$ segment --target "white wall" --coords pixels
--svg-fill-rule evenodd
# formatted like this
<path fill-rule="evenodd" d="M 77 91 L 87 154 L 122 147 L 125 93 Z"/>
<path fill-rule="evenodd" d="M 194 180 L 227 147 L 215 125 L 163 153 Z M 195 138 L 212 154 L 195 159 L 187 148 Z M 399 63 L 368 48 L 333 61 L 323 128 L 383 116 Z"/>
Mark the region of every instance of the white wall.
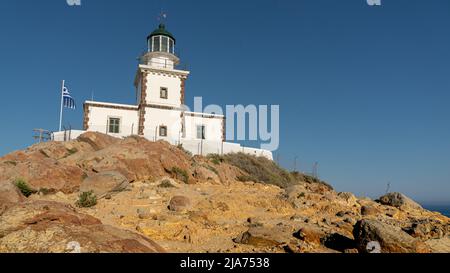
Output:
<path fill-rule="evenodd" d="M 266 150 L 251 148 L 243 147 L 239 144 L 226 142 L 204 141 L 198 140 L 181 139 L 181 143 L 178 139 L 170 139 L 168 138 L 163 140 L 165 140 L 174 145 L 182 144 L 184 149 L 185 149 L 196 155 L 220 154 L 239 153 L 241 152 L 244 153 L 257 156 L 262 156 L 267 158 L 273 160 L 272 152 Z M 53 133 L 53 141 L 67 141 L 74 140 L 86 131 L 73 130 L 71 131 L 63 132 L 59 132 Z M 151 141 L 155 141 L 153 135 L 146 134 L 145 137 Z M 149 133 L 153 133 L 149 131 Z"/>
<path fill-rule="evenodd" d="M 144 136 L 148 139 L 155 140 L 155 133 L 158 141 L 160 139 L 166 140 L 170 142 L 177 140 L 179 140 L 180 136 L 181 126 L 181 110 L 172 110 L 162 109 L 147 107 L 146 110 L 144 129 Z M 168 137 L 159 137 L 159 126 L 166 126 L 168 130 Z"/>
<path fill-rule="evenodd" d="M 168 106 L 175 107 L 181 107 L 181 80 L 179 77 L 162 74 L 157 74 L 154 72 L 150 72 L 147 76 L 147 85 L 146 94 L 147 92 L 146 103 L 149 104 L 155 104 Z M 162 99 L 160 96 L 160 87 L 164 87 L 168 89 L 168 99 Z"/>
<path fill-rule="evenodd" d="M 206 140 L 211 141 L 221 142 L 223 139 L 223 118 L 219 117 L 211 118 L 207 118 L 199 116 L 190 116 L 189 113 L 186 113 L 185 118 L 186 133 L 185 138 L 188 139 L 197 139 L 197 126 L 204 125 L 206 130 Z"/>
<path fill-rule="evenodd" d="M 174 61 L 167 57 L 159 56 L 161 57 L 156 57 L 150 58 L 147 64 L 148 65 L 158 68 L 172 69 L 176 68 L 175 67 Z"/>
<path fill-rule="evenodd" d="M 77 138 L 81 135 L 85 133 L 87 131 L 75 130 L 68 130 L 66 131 L 56 132 L 52 134 L 52 141 L 57 141 L 61 142 L 65 141 L 69 141 L 73 140 Z"/>
<path fill-rule="evenodd" d="M 108 108 L 99 107 L 93 106 L 89 106 L 89 114 L 88 131 L 94 131 L 102 133 L 107 133 L 110 135 L 118 137 L 131 135 L 138 133 L 139 120 L 137 106 L 135 110 L 127 110 Z M 113 118 L 121 118 L 120 127 L 120 134 L 111 134 L 107 131 L 108 121 L 110 117 Z"/>

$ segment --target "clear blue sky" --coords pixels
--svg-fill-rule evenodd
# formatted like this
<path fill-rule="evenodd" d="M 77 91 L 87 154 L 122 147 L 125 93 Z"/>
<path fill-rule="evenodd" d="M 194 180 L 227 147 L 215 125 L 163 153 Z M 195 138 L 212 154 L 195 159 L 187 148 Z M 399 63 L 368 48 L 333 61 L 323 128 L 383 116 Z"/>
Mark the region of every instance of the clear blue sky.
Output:
<path fill-rule="evenodd" d="M 450 50 L 450 0 L 382 0 L 382 7 L 369 7 L 364 0 L 243 1 L 105 0 L 82 0 L 82 7 L 69 7 L 64 0 L 3 0 L 0 9 L 0 114 L 1 118 L 0 155 L 32 145 L 32 128 L 56 130 L 58 126 L 60 81 L 65 79 L 79 107 L 77 111 L 67 111 L 65 123 L 82 128 L 82 103 L 94 92 L 96 100 L 134 104 L 133 80 L 137 63 L 136 59 L 146 46 L 146 37 L 157 25 L 157 16 L 162 6 L 169 13 L 167 28 L 176 35 L 182 61 L 188 64 L 192 74 L 187 84 L 187 102 L 192 103 L 194 96 L 203 96 L 205 103 L 228 104 L 279 104 L 281 111 L 281 144 L 279 152 L 282 165 L 292 169 L 294 157 L 298 156 L 301 171 L 310 171 L 314 162 L 319 161 L 321 178 L 327 180 L 339 190 L 375 197 L 383 194 L 390 180 L 392 190 L 403 192 L 420 201 L 450 203 Z"/>

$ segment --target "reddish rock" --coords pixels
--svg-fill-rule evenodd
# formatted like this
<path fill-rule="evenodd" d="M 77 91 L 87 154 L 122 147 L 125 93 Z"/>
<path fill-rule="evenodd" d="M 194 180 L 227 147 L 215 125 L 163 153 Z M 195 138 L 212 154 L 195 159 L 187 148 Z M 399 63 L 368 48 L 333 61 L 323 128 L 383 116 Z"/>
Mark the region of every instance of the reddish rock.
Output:
<path fill-rule="evenodd" d="M 191 203 L 190 199 L 184 196 L 175 196 L 170 200 L 169 207 L 168 205 L 169 210 L 177 212 L 182 212 L 187 210 L 191 207 Z"/>
<path fill-rule="evenodd" d="M 88 192 L 92 191 L 98 198 L 103 198 L 106 194 L 114 192 L 119 192 L 125 190 L 129 185 L 127 178 L 120 173 L 113 171 L 108 172 L 103 172 L 89 177 L 85 179 L 82 183 L 80 187 L 80 192 Z"/>
<path fill-rule="evenodd" d="M 10 206 L 0 214 L 0 217 L 5 220 L 0 225 L 0 253 L 15 253 L 19 252 L 34 253 L 56 253 L 71 252 L 74 246 L 79 246 L 82 253 L 144 253 L 165 252 L 160 246 L 151 240 L 141 235 L 102 224 L 99 220 L 93 217 L 76 212 L 72 207 L 58 203 L 38 201 L 40 202 L 27 202 Z"/>
<path fill-rule="evenodd" d="M 358 250 L 363 253 L 368 252 L 367 246 L 372 242 L 375 242 L 381 246 L 380 252 L 384 253 L 428 253 L 432 251 L 422 242 L 414 238 L 403 231 L 400 228 L 385 224 L 376 220 L 369 220 L 365 219 L 358 222 L 354 228 L 353 233 Z"/>
<path fill-rule="evenodd" d="M 89 144 L 92 148 L 96 150 L 96 151 L 101 150 L 114 144 L 119 142 L 121 140 L 105 134 L 104 134 L 93 132 L 88 132 L 79 136 L 77 139 L 79 142 L 83 142 Z"/>
<path fill-rule="evenodd" d="M 380 210 L 372 206 L 362 206 L 361 209 L 361 214 L 364 216 L 376 216 L 380 214 Z"/>
<path fill-rule="evenodd" d="M 285 227 L 272 227 L 272 228 L 260 226 L 255 226 L 257 227 L 252 227 L 247 231 L 243 233 L 233 240 L 235 243 L 251 245 L 257 247 L 270 247 L 279 246 L 288 243 L 292 238 L 292 234 L 291 230 L 290 230 Z"/>
<path fill-rule="evenodd" d="M 294 237 L 306 242 L 316 244 L 321 244 L 321 240 L 325 235 L 325 233 L 321 230 L 317 228 L 306 226 L 308 227 L 303 227 L 300 229 L 295 233 L 294 232 Z"/>
<path fill-rule="evenodd" d="M 2 181 L 4 182 L 0 182 L 0 205 L 6 204 L 9 203 L 17 203 L 22 202 L 26 199 L 22 194 L 18 188 L 12 183 L 7 181 Z"/>
<path fill-rule="evenodd" d="M 389 193 L 379 198 L 378 202 L 384 205 L 386 205 L 394 207 L 405 210 L 411 209 L 416 210 L 421 210 L 422 208 L 419 204 L 414 201 L 403 194 L 399 193 Z"/>

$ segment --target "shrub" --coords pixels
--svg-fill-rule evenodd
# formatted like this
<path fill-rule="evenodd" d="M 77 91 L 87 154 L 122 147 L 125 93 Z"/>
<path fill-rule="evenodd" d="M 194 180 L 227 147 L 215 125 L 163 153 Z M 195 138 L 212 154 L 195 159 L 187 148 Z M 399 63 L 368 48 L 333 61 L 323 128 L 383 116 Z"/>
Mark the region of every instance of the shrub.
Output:
<path fill-rule="evenodd" d="M 40 188 L 42 189 L 39 189 L 38 193 L 42 193 L 43 195 L 47 195 L 56 193 L 56 190 L 52 189 L 44 188 Z"/>
<path fill-rule="evenodd" d="M 207 164 L 206 164 L 202 166 L 206 167 L 205 168 L 213 172 L 217 175 L 219 175 L 219 173 L 217 169 L 212 166 L 211 166 Z"/>
<path fill-rule="evenodd" d="M 71 155 L 72 155 L 78 152 L 78 149 L 74 148 L 70 149 L 67 149 L 67 150 L 70 156 Z"/>
<path fill-rule="evenodd" d="M 294 179 L 295 181 L 304 182 L 311 184 L 319 184 L 323 185 L 329 189 L 332 190 L 334 190 L 332 186 L 321 180 L 310 175 L 305 174 L 297 172 L 292 172 L 291 175 Z"/>
<path fill-rule="evenodd" d="M 209 154 L 207 157 L 212 163 L 216 165 L 220 165 L 223 161 L 224 163 L 224 158 L 218 154 Z"/>
<path fill-rule="evenodd" d="M 165 179 L 165 181 L 164 179 L 158 187 L 165 188 L 172 188 L 175 186 L 167 179 Z"/>
<path fill-rule="evenodd" d="M 224 161 L 246 172 L 248 174 L 237 178 L 241 181 L 252 181 L 269 184 L 276 185 L 283 188 L 295 183 L 295 181 L 290 174 L 290 173 L 276 165 L 276 163 L 266 158 L 262 157 L 257 157 L 252 155 L 248 155 L 243 153 L 239 153 L 235 154 L 228 154 L 223 157 Z"/>
<path fill-rule="evenodd" d="M 76 204 L 78 207 L 87 208 L 95 206 L 97 203 L 97 198 L 93 192 L 94 191 L 90 191 L 88 192 L 84 192 L 79 195 L 79 199 L 76 203 Z"/>
<path fill-rule="evenodd" d="M 182 181 L 187 184 L 189 181 L 189 176 L 186 170 L 181 169 L 177 167 L 173 167 L 171 171 L 175 176 L 175 178 L 181 181 Z"/>
<path fill-rule="evenodd" d="M 4 164 L 7 164 L 15 166 L 17 165 L 17 162 L 15 161 L 5 161 Z"/>
<path fill-rule="evenodd" d="M 28 197 L 35 193 L 36 193 L 36 191 L 30 188 L 26 181 L 20 178 L 18 180 L 17 178 L 14 184 L 16 185 L 16 186 L 21 192 L 25 197 Z"/>
<path fill-rule="evenodd" d="M 242 153 L 235 154 L 228 154 L 222 157 L 224 161 L 244 171 L 246 174 L 236 178 L 242 182 L 252 181 L 262 183 L 275 185 L 284 188 L 294 184 L 303 183 L 316 183 L 321 184 L 332 190 L 334 189 L 331 186 L 324 182 L 311 176 L 302 173 L 296 172 L 291 173 L 277 165 L 275 162 L 264 157 L 259 157 Z"/>

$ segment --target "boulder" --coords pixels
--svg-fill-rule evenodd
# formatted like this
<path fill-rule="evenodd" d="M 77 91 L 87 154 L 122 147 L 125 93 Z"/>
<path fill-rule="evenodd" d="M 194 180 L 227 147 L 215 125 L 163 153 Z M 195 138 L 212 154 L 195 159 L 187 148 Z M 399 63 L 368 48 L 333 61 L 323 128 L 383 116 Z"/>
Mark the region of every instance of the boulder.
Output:
<path fill-rule="evenodd" d="M 0 182 L 0 206 L 4 204 L 11 203 L 16 203 L 23 202 L 26 198 L 22 194 L 18 188 L 12 183 L 8 181 L 2 181 L 4 182 Z"/>
<path fill-rule="evenodd" d="M 29 186 L 35 190 L 45 189 L 51 191 L 61 191 L 68 194 L 77 191 L 85 176 L 85 172 L 76 166 L 71 166 L 59 163 L 57 160 L 47 157 L 39 153 L 29 154 L 23 161 L 15 160 L 15 165 L 9 164 L 4 164 L 0 163 L 0 181 L 3 180 L 14 181 L 18 179 L 24 180 Z"/>
<path fill-rule="evenodd" d="M 419 210 L 423 208 L 422 207 L 411 199 L 404 195 L 400 193 L 389 193 L 377 199 L 377 202 L 381 203 L 381 204 L 390 206 L 405 210 L 411 209 L 415 210 Z"/>
<path fill-rule="evenodd" d="M 421 219 L 419 220 L 413 220 L 410 226 L 403 228 L 404 231 L 409 234 L 415 238 L 419 238 L 423 240 L 440 239 L 447 235 L 450 231 L 450 223 L 443 223 L 439 221 L 430 219 Z"/>
<path fill-rule="evenodd" d="M 83 181 L 80 187 L 80 192 L 88 192 L 92 191 L 99 199 L 105 196 L 110 193 L 119 192 L 125 190 L 129 185 L 128 179 L 120 173 L 113 171 L 107 172 L 102 172 L 87 178 Z"/>
<path fill-rule="evenodd" d="M 11 206 L 2 212 L 0 216 L 4 221 L 0 221 L 0 253 L 65 253 L 74 251 L 84 253 L 147 253 L 164 252 L 164 249 L 150 239 L 135 233 L 104 225 L 96 218 L 76 212 L 72 207 L 61 203 L 41 201 L 31 201 Z"/>
<path fill-rule="evenodd" d="M 142 181 L 149 180 L 153 181 L 160 178 L 165 177 L 172 171 L 174 167 L 188 171 L 191 165 L 188 157 L 183 152 L 167 143 L 162 141 L 156 142 L 151 142 L 145 139 L 131 137 L 124 140 L 117 142 L 102 149 L 85 155 L 76 162 L 76 165 L 82 167 L 87 173 L 92 171 L 98 173 L 106 171 L 117 171 L 124 175 L 130 181 Z"/>
<path fill-rule="evenodd" d="M 358 199 L 354 196 L 355 195 L 349 192 L 340 192 L 336 195 L 340 198 L 344 200 L 348 203 L 352 203 L 352 204 L 356 202 L 357 200 Z"/>
<path fill-rule="evenodd" d="M 65 164 L 61 158 L 69 157 L 73 152 L 82 153 L 89 150 L 81 147 L 82 146 L 72 142 L 63 143 L 55 142 L 48 142 L 34 145 L 25 150 L 12 153 L 0 158 L 0 181 L 14 181 L 18 179 L 24 180 L 29 186 L 35 190 L 44 189 L 50 191 L 61 191 L 65 193 L 72 193 L 77 191 L 86 174 L 77 164 Z"/>
<path fill-rule="evenodd" d="M 300 228 L 298 231 L 293 234 L 294 236 L 295 237 L 303 241 L 314 244 L 318 245 L 321 244 L 321 240 L 325 235 L 325 233 L 320 229 L 316 227 L 308 226 L 307 226 Z"/>
<path fill-rule="evenodd" d="M 169 210 L 176 212 L 185 212 L 191 208 L 191 203 L 190 199 L 184 196 L 175 196 L 170 200 L 169 207 L 168 205 Z"/>
<path fill-rule="evenodd" d="M 373 206 L 362 206 L 361 209 L 361 215 L 366 216 L 376 216 L 380 214 L 380 210 Z"/>
<path fill-rule="evenodd" d="M 152 215 L 149 210 L 146 210 L 141 208 L 137 210 L 137 212 L 138 218 L 142 220 L 149 219 L 153 216 Z"/>
<path fill-rule="evenodd" d="M 243 233 L 233 240 L 236 243 L 250 245 L 257 247 L 273 247 L 285 244 L 289 242 L 292 236 L 292 232 L 285 227 L 275 227 L 271 228 L 260 226 L 251 227 L 251 228 Z"/>
<path fill-rule="evenodd" d="M 388 225 L 376 220 L 369 220 L 365 219 L 358 222 L 355 226 L 353 232 L 356 244 L 356 248 L 362 253 L 369 253 L 368 246 L 374 243 L 380 244 L 382 253 L 427 253 L 431 251 L 424 243 L 414 238 L 403 231 L 400 228 Z"/>
<path fill-rule="evenodd" d="M 113 137 L 108 135 L 95 132 L 88 132 L 81 135 L 77 138 L 77 141 L 89 144 L 94 150 L 98 151 L 103 149 L 120 141 L 120 139 L 116 138 Z"/>
<path fill-rule="evenodd" d="M 207 181 L 211 182 L 215 184 L 221 184 L 221 182 L 218 171 L 214 166 L 206 165 L 199 165 L 195 166 L 194 171 L 193 169 L 194 176 L 197 180 L 202 181 Z"/>
<path fill-rule="evenodd" d="M 297 199 L 304 199 L 305 195 L 310 191 L 307 189 L 305 184 L 299 184 L 297 185 L 293 185 L 286 188 L 285 190 L 287 198 L 291 201 L 295 201 Z"/>

